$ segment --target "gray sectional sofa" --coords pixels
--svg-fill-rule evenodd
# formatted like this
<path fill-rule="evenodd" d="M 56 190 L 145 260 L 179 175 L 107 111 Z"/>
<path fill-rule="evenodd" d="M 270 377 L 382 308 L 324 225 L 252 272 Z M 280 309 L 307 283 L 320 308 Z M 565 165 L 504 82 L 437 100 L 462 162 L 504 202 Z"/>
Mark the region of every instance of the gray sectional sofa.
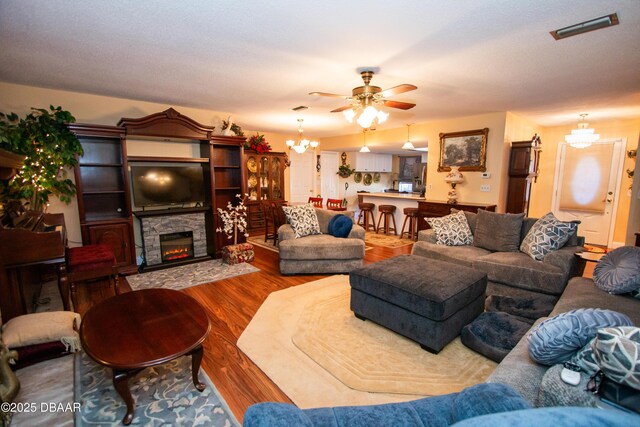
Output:
<path fill-rule="evenodd" d="M 547 255 L 542 262 L 536 261 L 523 252 L 494 252 L 473 245 L 453 246 L 437 245 L 435 232 L 430 229 L 418 232 L 418 241 L 413 245 L 412 254 L 463 265 L 485 272 L 488 276 L 487 295 L 501 295 L 519 298 L 536 298 L 551 305 L 556 302 L 571 278 L 582 274 L 586 262 L 574 254 L 583 251 L 584 239 L 574 234 L 562 248 Z M 537 220 L 537 218 L 524 218 L 520 233 L 520 243 Z M 466 213 L 471 232 L 475 233 L 475 213 Z"/>
<path fill-rule="evenodd" d="M 363 265 L 365 250 L 365 231 L 362 227 L 355 224 L 347 238 L 339 238 L 328 234 L 328 226 L 332 217 L 339 214 L 350 214 L 346 212 L 334 211 L 316 208 L 321 234 L 296 238 L 292 227 L 288 224 L 284 224 L 278 229 L 280 266 L 281 273 L 285 275 L 297 274 L 346 273 Z"/>

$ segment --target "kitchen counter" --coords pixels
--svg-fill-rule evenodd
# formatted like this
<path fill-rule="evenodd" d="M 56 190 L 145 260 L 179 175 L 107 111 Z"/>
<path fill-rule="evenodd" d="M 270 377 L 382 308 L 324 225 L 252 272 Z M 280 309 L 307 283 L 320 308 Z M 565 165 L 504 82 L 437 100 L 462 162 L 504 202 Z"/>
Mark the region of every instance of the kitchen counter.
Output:
<path fill-rule="evenodd" d="M 425 200 L 425 197 L 421 197 L 418 193 L 409 193 L 382 192 L 378 193 L 358 193 L 359 196 L 382 197 L 388 198 L 401 199 L 421 201 Z"/>
<path fill-rule="evenodd" d="M 409 207 L 414 208 L 418 208 L 418 202 L 426 199 L 418 194 L 406 193 L 383 193 L 358 193 L 358 196 L 361 197 L 363 202 L 375 204 L 374 217 L 378 226 L 379 214 L 377 207 L 382 204 L 395 205 L 396 209 L 394 216 L 397 229 L 397 234 L 400 235 L 404 218 L 404 214 L 403 209 Z"/>

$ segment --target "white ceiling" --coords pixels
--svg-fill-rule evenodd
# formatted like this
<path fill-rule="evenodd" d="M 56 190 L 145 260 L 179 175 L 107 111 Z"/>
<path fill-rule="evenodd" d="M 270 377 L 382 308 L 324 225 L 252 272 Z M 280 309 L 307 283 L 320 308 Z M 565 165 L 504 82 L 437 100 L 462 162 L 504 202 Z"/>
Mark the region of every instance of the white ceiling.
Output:
<path fill-rule="evenodd" d="M 303 113 L 306 134 L 317 137 L 357 133 L 358 129 L 330 110 L 343 105 L 343 99 L 308 96 L 310 90 L 346 94 L 363 82 L 355 69 L 370 66 L 379 70 L 371 83 L 385 88 L 404 83 L 418 85 L 418 90 L 391 98 L 418 104 L 409 111 L 391 110 L 390 121 L 379 128 L 401 127 L 406 123 L 508 110 L 546 126 L 577 123 L 579 113 L 588 112 L 590 121 L 640 117 L 640 2 L 636 0 L 536 0 L 454 0 L 383 1 L 239 0 L 109 0 L 1 0 L 0 5 L 0 77 L 1 81 L 229 112 L 243 128 L 279 132 L 294 132 L 298 115 L 289 109 L 303 104 L 311 108 Z M 549 31 L 615 12 L 619 15 L 620 25 L 555 42 Z"/>

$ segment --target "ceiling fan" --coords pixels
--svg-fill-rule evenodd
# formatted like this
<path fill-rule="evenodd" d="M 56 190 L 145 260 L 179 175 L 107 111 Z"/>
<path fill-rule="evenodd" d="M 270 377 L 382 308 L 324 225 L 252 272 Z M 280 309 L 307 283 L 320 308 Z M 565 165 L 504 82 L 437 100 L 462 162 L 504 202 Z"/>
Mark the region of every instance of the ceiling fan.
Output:
<path fill-rule="evenodd" d="M 333 110 L 330 112 L 342 112 L 350 123 L 358 115 L 357 122 L 362 128 L 371 128 L 375 123 L 383 123 L 387 118 L 389 114 L 375 108 L 382 106 L 407 110 L 414 107 L 416 104 L 390 100 L 386 98 L 388 97 L 403 93 L 417 89 L 416 86 L 409 84 L 403 84 L 384 90 L 377 86 L 369 85 L 375 72 L 369 70 L 360 72 L 365 85 L 352 88 L 352 96 L 320 92 L 310 92 L 311 95 L 343 98 L 351 102 L 347 105 Z"/>

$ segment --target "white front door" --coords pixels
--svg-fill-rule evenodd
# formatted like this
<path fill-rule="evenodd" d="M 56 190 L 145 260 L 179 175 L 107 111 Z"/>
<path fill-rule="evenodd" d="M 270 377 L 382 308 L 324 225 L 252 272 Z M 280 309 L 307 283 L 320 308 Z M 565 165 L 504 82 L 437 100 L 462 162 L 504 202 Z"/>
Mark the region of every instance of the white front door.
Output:
<path fill-rule="evenodd" d="M 615 215 L 617 208 L 617 199 L 619 195 L 622 172 L 622 164 L 626 142 L 621 139 L 599 141 L 586 148 L 575 148 L 564 142 L 559 144 L 554 186 L 553 211 L 555 216 L 564 221 L 575 220 L 581 220 L 578 230 L 580 235 L 584 236 L 587 243 L 606 246 L 611 246 L 612 241 Z"/>
<path fill-rule="evenodd" d="M 297 154 L 294 150 L 290 152 L 291 167 L 290 168 L 290 202 L 307 202 L 310 196 L 315 196 L 313 182 L 315 171 L 314 163 L 315 155 L 314 151 L 309 150 L 301 154 Z"/>
<path fill-rule="evenodd" d="M 335 199 L 341 199 L 339 192 L 339 181 L 337 173 L 338 171 L 340 161 L 338 152 L 322 151 L 320 156 L 321 174 L 321 195 L 325 200 L 330 198 Z"/>

